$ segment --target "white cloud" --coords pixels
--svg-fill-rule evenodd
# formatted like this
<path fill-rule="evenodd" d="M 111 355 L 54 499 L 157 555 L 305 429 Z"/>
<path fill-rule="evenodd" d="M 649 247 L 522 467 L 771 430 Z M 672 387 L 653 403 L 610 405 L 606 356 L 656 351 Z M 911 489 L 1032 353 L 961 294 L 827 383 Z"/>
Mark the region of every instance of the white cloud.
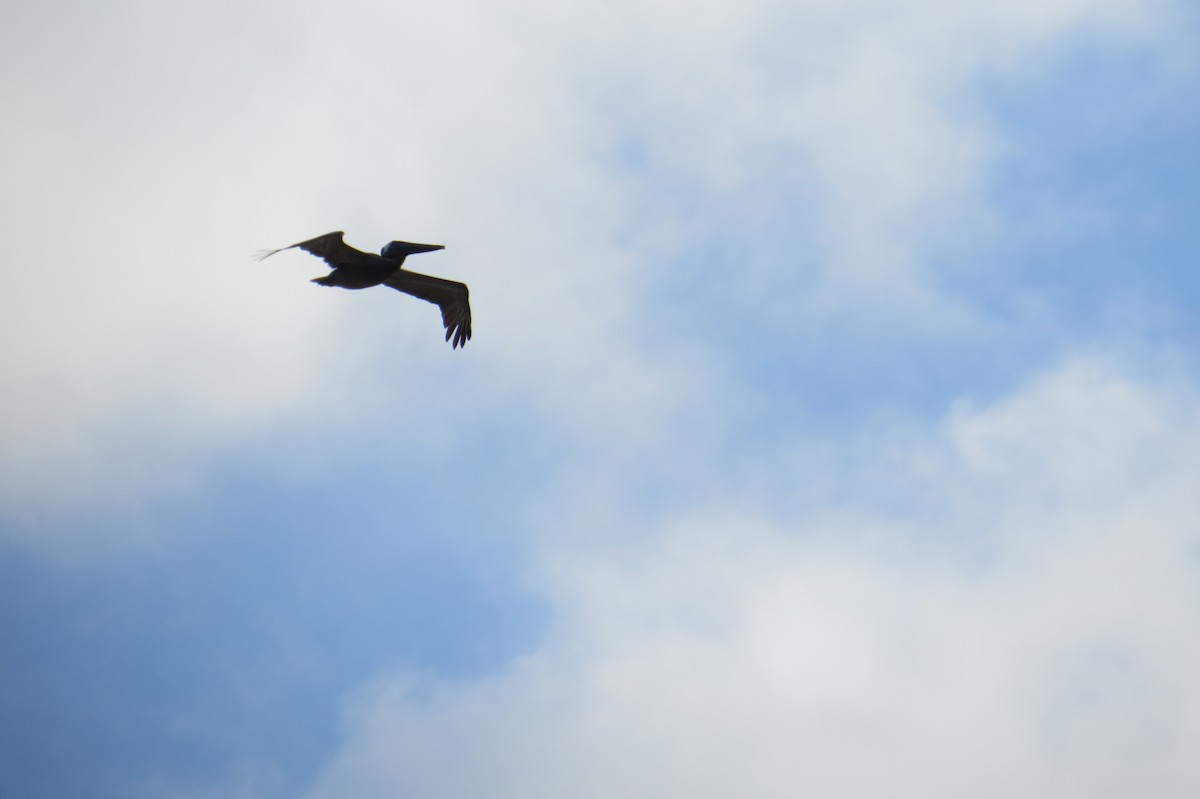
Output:
<path fill-rule="evenodd" d="M 186 481 L 203 455 L 293 423 L 337 424 L 348 400 L 360 417 L 425 407 L 431 436 L 487 409 L 482 396 L 527 406 L 546 423 L 619 453 L 670 426 L 676 406 L 688 396 L 725 396 L 720 354 L 688 351 L 686 328 L 658 342 L 657 308 L 672 301 L 647 287 L 670 284 L 670 270 L 713 267 L 675 262 L 682 245 L 767 213 L 793 215 L 769 204 L 803 180 L 796 226 L 820 232 L 821 261 L 779 262 L 746 251 L 734 277 L 785 336 L 827 313 L 907 309 L 913 324 L 962 326 L 918 265 L 927 242 L 944 228 L 940 215 L 982 205 L 975 192 L 993 145 L 985 126 L 954 100 L 976 72 L 1089 25 L 1125 40 L 1158 6 L 1076 1 L 1017 8 L 998 3 L 916 9 L 887 3 L 718 5 L 699 10 L 670 2 L 617 4 L 591 14 L 533 2 L 502 7 L 466 0 L 448 4 L 343 4 L 302 9 L 266 3 L 230 8 L 129 3 L 60 20 L 59 5 L 22 9 L 4 29 L 5 87 L 23 110 L 0 134 L 5 184 L 0 200 L 12 232 L 0 245 L 9 274 L 3 312 L 3 503 L 14 518 L 115 502 L 137 505 L 175 480 Z M 478 334 L 465 354 L 443 352 L 434 311 L 389 297 L 319 291 L 302 281 L 320 271 L 312 259 L 288 253 L 260 266 L 247 253 L 343 226 L 363 248 L 400 236 L 446 242 L 449 248 L 420 267 L 471 282 Z M 683 205 L 647 214 L 669 175 L 709 202 L 698 216 Z M 621 168 L 615 153 L 626 138 L 643 143 L 648 171 Z M 5 525 L 5 532 L 42 540 L 45 525 Z M 424 386 L 435 381 L 451 388 L 432 400 Z M 1152 31 L 1135 40 L 1156 47 Z"/>
<path fill-rule="evenodd" d="M 55 544 L 44 514 L 139 503 L 187 479 L 203 455 L 285 426 L 421 410 L 430 439 L 495 403 L 519 404 L 587 449 L 563 482 L 595 475 L 600 483 L 550 502 L 531 489 L 526 510 L 544 521 L 545 563 L 536 578 L 559 616 L 540 649 L 494 678 L 455 684 L 415 675 L 381 679 L 349 712 L 346 745 L 309 793 L 324 796 L 966 796 L 1183 795 L 1195 782 L 1200 713 L 1191 685 L 1197 665 L 1195 394 L 1082 361 L 1028 384 L 1005 400 L 956 405 L 939 426 L 873 427 L 883 438 L 814 443 L 803 430 L 766 445 L 746 472 L 710 461 L 747 405 L 713 353 L 689 349 L 687 329 L 650 342 L 673 270 L 716 268 L 674 261 L 684 247 L 776 215 L 817 236 L 812 259 L 778 260 L 750 250 L 728 273 L 788 340 L 799 324 L 817 328 L 829 313 L 909 315 L 900 324 L 946 329 L 974 322 L 940 295 L 929 253 L 992 214 L 981 189 L 1002 142 L 971 98 L 972 81 L 985 72 L 1033 76 L 1079 35 L 1160 52 L 1173 5 L 1102 0 L 958 3 L 614 3 L 579 10 L 559 3 L 460 3 L 180 6 L 129 3 L 60 19 L 61 5 L 20 8 L 0 33 L 3 89 L 21 110 L 0 132 L 4 264 L 0 500 L 9 518 L 2 534 Z M 446 351 L 432 309 L 307 286 L 318 264 L 293 253 L 256 265 L 248 253 L 342 226 L 365 249 L 399 235 L 449 244 L 418 267 L 471 282 L 478 335 L 463 354 Z M 648 521 L 620 498 L 673 465 L 700 486 L 666 521 Z M 643 165 L 620 161 L 630 141 Z M 276 784 L 256 772 L 238 784 Z"/>
<path fill-rule="evenodd" d="M 1129 378 L 1096 363 L 1072 363 L 991 406 L 953 412 L 920 443 L 904 445 L 911 463 L 924 465 L 920 479 L 900 473 L 892 480 L 922 495 L 929 510 L 900 520 L 874 514 L 872 502 L 891 487 L 863 480 L 854 506 L 813 507 L 791 519 L 767 519 L 726 507 L 700 508 L 658 526 L 627 519 L 637 530 L 618 544 L 564 545 L 548 556 L 541 577 L 558 616 L 542 647 L 493 678 L 454 684 L 416 675 L 383 679 L 356 699 L 347 718 L 347 743 L 307 796 L 322 797 L 759 796 L 1085 797 L 1130 795 L 1189 796 L 1199 776 L 1192 754 L 1200 743 L 1200 698 L 1193 685 L 1200 654 L 1193 632 L 1200 621 L 1198 504 L 1200 397 Z"/>

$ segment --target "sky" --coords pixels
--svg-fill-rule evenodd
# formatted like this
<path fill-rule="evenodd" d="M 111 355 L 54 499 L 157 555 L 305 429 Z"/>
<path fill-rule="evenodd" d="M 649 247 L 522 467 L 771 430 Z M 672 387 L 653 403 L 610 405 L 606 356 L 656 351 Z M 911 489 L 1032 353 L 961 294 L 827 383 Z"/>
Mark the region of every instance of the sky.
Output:
<path fill-rule="evenodd" d="M 1200 780 L 1200 356 L 1200 105 L 1200 16 L 1181 0 L 607 2 L 178 2 L 13 2 L 0 13 L 0 220 L 0 397 L 0 794 L 140 799 L 696 797 L 1190 797 Z M 325 265 L 295 249 L 258 263 L 251 255 L 335 230 L 368 252 L 394 239 L 445 244 L 405 265 L 470 284 L 475 338 L 461 351 L 445 344 L 435 308 L 386 290 L 342 291 L 309 284 Z"/>

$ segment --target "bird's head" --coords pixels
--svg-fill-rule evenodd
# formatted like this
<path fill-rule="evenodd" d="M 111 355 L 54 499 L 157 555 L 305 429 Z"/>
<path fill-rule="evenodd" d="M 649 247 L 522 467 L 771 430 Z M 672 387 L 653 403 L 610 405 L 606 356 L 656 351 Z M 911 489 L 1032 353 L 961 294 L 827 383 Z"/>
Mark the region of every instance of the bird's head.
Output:
<path fill-rule="evenodd" d="M 384 246 L 381 251 L 381 256 L 390 259 L 402 259 L 406 256 L 414 254 L 434 251 L 444 249 L 444 245 L 438 245 L 422 244 L 400 241 L 392 241 Z"/>

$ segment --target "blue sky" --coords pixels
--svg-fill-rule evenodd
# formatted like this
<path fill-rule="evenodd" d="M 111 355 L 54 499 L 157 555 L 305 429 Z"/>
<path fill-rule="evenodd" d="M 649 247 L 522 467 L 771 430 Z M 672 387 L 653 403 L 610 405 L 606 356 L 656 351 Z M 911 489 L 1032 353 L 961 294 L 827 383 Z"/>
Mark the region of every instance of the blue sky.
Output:
<path fill-rule="evenodd" d="M 532 2 L 288 4 L 257 0 L 237 4 L 25 3 L 4 11 L 1 83 L 13 117 L 0 133 L 5 267 L 0 486 L 0 794 L 35 798 L 735 796 L 1191 796 L 1200 731 L 1200 522 L 1200 387 L 1197 383 L 1200 141 L 1196 13 L 1184 3 L 1062 0 L 1034 3 L 748 2 L 685 6 L 665 0 L 577 8 Z M 461 352 L 442 342 L 435 309 L 385 291 L 332 291 L 308 284 L 323 265 L 295 250 L 258 264 L 249 254 L 336 229 L 367 251 L 395 238 L 446 244 L 409 265 L 471 284 L 476 338 Z"/>

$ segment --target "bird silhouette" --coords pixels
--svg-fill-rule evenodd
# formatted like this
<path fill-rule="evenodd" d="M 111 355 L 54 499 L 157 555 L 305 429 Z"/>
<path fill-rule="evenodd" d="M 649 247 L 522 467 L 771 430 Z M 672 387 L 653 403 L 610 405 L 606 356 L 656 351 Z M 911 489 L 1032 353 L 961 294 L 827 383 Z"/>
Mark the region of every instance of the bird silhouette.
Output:
<path fill-rule="evenodd" d="M 445 246 L 393 241 L 384 246 L 379 255 L 360 251 L 346 244 L 343 231 L 336 231 L 285 247 L 259 253 L 256 259 L 261 260 L 288 249 L 299 248 L 324 260 L 333 269 L 329 274 L 310 281 L 320 285 L 356 289 L 384 285 L 439 306 L 446 332 L 445 339 L 452 342 L 452 348 L 463 346 L 472 336 L 468 286 L 463 283 L 417 273 L 402 268 L 405 258 L 410 255 L 441 250 Z"/>

